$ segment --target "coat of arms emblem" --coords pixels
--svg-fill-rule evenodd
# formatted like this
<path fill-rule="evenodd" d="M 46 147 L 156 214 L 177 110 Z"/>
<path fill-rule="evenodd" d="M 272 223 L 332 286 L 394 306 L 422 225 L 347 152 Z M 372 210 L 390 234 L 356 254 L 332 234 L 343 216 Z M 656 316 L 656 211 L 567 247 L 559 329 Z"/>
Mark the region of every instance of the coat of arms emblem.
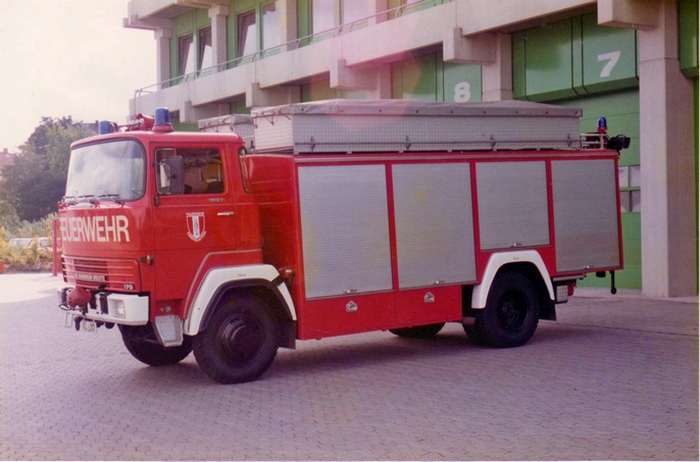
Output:
<path fill-rule="evenodd" d="M 197 212 L 195 213 L 187 213 L 186 215 L 187 219 L 188 237 L 194 241 L 194 242 L 198 242 L 202 240 L 206 234 L 205 225 L 205 217 L 203 212 Z"/>

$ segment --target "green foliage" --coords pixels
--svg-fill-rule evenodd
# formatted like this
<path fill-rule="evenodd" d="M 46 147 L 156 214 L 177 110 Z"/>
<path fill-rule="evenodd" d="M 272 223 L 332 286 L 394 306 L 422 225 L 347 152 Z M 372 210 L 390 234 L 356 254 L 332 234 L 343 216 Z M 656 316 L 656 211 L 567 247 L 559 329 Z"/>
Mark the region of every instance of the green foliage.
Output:
<path fill-rule="evenodd" d="M 52 223 L 58 216 L 57 212 L 48 215 L 42 219 L 34 222 L 22 221 L 17 219 L 17 223 L 11 228 L 7 228 L 0 224 L 0 260 L 4 262 L 5 272 L 35 271 L 47 271 L 51 269 L 53 256 L 51 248 L 40 248 L 35 241 L 29 248 L 20 248 L 9 245 L 10 238 L 33 238 L 48 237 L 51 243 Z M 3 202 L 0 200 L 0 211 Z M 2 218 L 0 215 L 0 223 Z"/>
<path fill-rule="evenodd" d="M 0 238 L 10 239 L 6 235 L 6 233 L 14 233 L 20 226 L 21 222 L 15 209 L 7 200 L 0 200 L 0 227 L 3 229 L 0 233 Z"/>
<path fill-rule="evenodd" d="M 75 141 L 96 134 L 89 125 L 73 121 L 70 116 L 59 118 L 43 117 L 41 123 L 34 131 L 27 141 L 20 147 L 21 153 L 16 156 L 14 164 L 4 167 L 0 187 L 0 197 L 5 198 L 15 210 L 20 220 L 36 221 L 57 210 L 57 204 L 64 192 L 70 152 L 70 144 Z"/>
<path fill-rule="evenodd" d="M 29 248 L 19 248 L 11 245 L 3 239 L 0 239 L 0 261 L 4 262 L 4 272 L 37 271 L 46 271 L 51 269 L 52 263 L 52 249 L 39 247 L 35 240 Z M 7 234 L 4 229 L 0 226 L 0 234 Z"/>
<path fill-rule="evenodd" d="M 38 248 L 35 243 L 29 248 L 19 248 L 11 246 L 0 240 L 0 261 L 4 262 L 5 272 L 40 271 L 47 271 L 51 269 L 52 261 L 52 251 L 49 249 L 44 249 Z"/>

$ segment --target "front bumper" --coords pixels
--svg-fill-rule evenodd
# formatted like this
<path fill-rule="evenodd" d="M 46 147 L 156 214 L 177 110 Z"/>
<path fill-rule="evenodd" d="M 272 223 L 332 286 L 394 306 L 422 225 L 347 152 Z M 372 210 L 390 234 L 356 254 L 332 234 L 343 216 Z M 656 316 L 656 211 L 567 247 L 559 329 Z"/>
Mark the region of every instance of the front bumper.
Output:
<path fill-rule="evenodd" d="M 146 325 L 149 320 L 149 297 L 129 294 L 120 294 L 100 292 L 96 293 L 92 302 L 84 306 L 78 307 L 70 307 L 67 302 L 67 295 L 72 288 L 62 288 L 58 290 L 59 307 L 74 318 L 81 318 L 100 322 L 126 325 L 133 326 Z"/>

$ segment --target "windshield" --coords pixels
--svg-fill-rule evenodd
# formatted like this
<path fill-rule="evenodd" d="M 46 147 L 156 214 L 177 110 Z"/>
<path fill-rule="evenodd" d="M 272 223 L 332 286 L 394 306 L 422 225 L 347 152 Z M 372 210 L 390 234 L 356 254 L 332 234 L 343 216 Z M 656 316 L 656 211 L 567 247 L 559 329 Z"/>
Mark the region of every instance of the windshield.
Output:
<path fill-rule="evenodd" d="M 109 142 L 81 146 L 72 150 L 67 180 L 65 201 L 105 201 L 110 200 L 119 202 L 136 200 L 143 196 L 145 188 L 145 156 L 143 147 L 135 140 L 118 140 Z"/>

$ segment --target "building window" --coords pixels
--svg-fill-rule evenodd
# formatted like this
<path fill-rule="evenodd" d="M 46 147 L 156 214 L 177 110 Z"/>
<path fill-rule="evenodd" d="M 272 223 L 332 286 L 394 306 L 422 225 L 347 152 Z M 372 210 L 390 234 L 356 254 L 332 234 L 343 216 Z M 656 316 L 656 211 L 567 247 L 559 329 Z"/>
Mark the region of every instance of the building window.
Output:
<path fill-rule="evenodd" d="M 250 11 L 237 16 L 238 33 L 237 37 L 238 41 L 237 46 L 238 57 L 242 57 L 250 55 L 257 51 L 256 40 L 257 30 L 255 16 L 255 11 Z"/>
<path fill-rule="evenodd" d="M 179 59 L 178 63 L 179 75 L 184 75 L 192 73 L 195 69 L 194 57 L 193 37 L 192 33 L 187 35 L 180 37 L 178 41 L 179 49 Z"/>
<path fill-rule="evenodd" d="M 640 165 L 633 165 L 629 166 L 618 166 L 618 178 L 620 189 L 620 208 L 622 213 L 635 212 L 641 212 L 641 173 Z"/>
<path fill-rule="evenodd" d="M 342 23 L 347 24 L 357 20 L 369 17 L 375 14 L 375 0 L 346 0 L 342 2 Z"/>
<path fill-rule="evenodd" d="M 327 0 L 313 0 L 311 7 L 312 11 L 312 33 L 314 34 L 326 31 L 332 29 L 336 26 L 335 15 L 335 2 Z"/>
<path fill-rule="evenodd" d="M 281 23 L 284 19 L 280 12 L 279 4 L 278 0 L 262 5 L 262 49 L 267 49 L 283 44 L 281 33 Z"/>
<path fill-rule="evenodd" d="M 212 35 L 212 30 L 210 26 L 199 30 L 198 35 L 198 68 L 199 70 L 208 68 L 214 66 L 213 58 Z"/>

